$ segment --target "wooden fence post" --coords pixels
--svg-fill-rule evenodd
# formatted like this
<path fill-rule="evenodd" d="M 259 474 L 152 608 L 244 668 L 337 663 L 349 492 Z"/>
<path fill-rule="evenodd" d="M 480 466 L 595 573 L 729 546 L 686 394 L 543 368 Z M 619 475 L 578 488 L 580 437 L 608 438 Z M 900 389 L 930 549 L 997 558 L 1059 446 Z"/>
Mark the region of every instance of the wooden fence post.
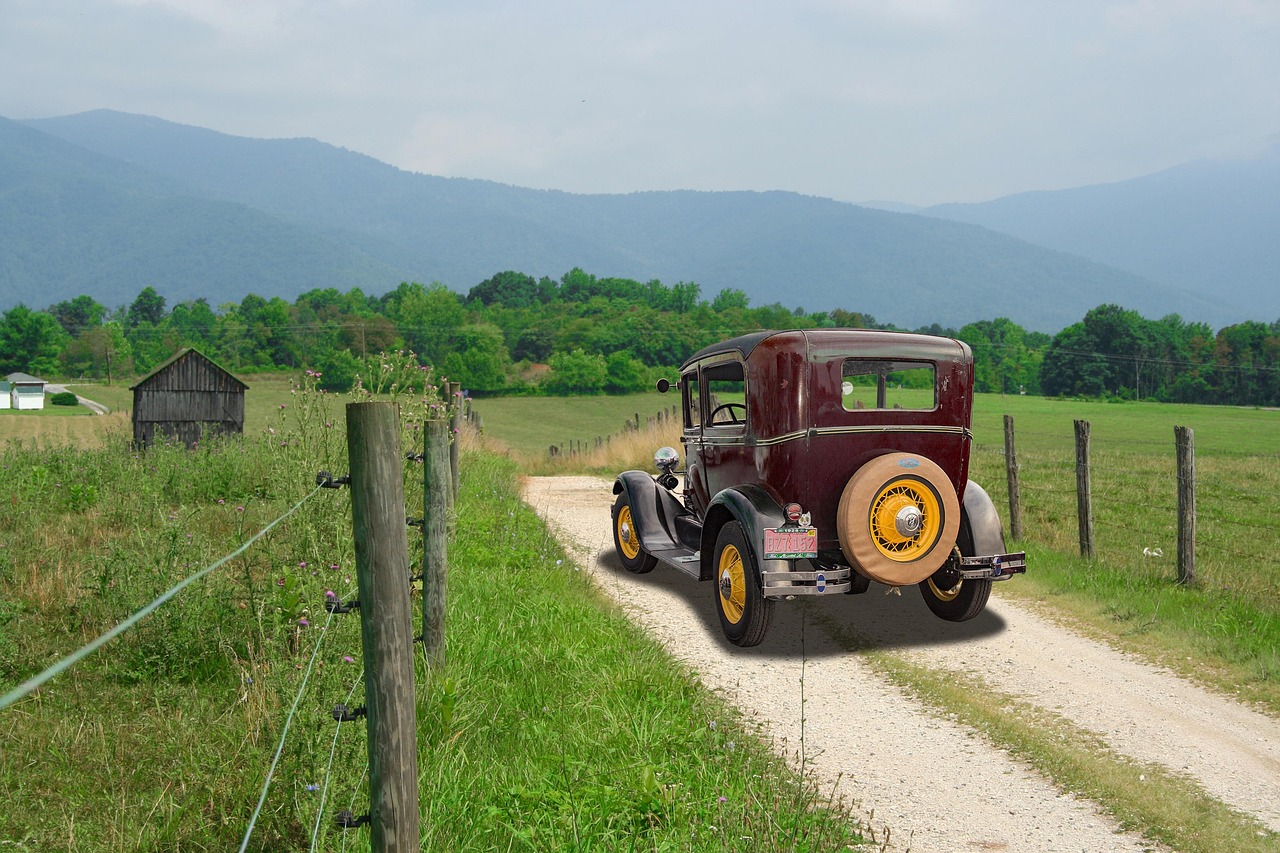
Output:
<path fill-rule="evenodd" d="M 450 505 L 456 503 L 460 485 L 460 455 L 459 442 L 463 403 L 461 382 L 449 382 L 451 401 L 449 426 L 450 430 L 450 441 L 448 449 L 448 455 L 451 477 Z"/>
<path fill-rule="evenodd" d="M 365 702 L 368 731 L 371 849 L 377 853 L 406 853 L 420 850 L 420 812 L 417 777 L 417 730 L 408 552 L 398 404 L 385 402 L 350 403 L 346 407 L 356 565 L 365 669 Z"/>
<path fill-rule="evenodd" d="M 1083 420 L 1075 420 L 1077 498 L 1080 553 L 1085 559 L 1093 559 L 1095 555 L 1093 531 L 1093 517 L 1091 495 L 1090 454 L 1090 424 Z"/>
<path fill-rule="evenodd" d="M 433 668 L 442 668 L 446 660 L 445 627 L 445 610 L 447 595 L 447 537 L 451 482 L 450 449 L 449 423 L 442 420 L 426 421 L 424 454 L 423 579 L 423 641 L 426 660 Z"/>
<path fill-rule="evenodd" d="M 1175 426 L 1178 494 L 1178 530 L 1177 561 L 1178 583 L 1189 586 L 1196 582 L 1195 550 L 1196 544 L 1196 504 L 1194 442 L 1194 431 L 1187 427 Z"/>
<path fill-rule="evenodd" d="M 1012 416 L 1005 414 L 1004 419 L 1005 453 L 1010 511 L 1010 533 L 1013 541 L 1021 541 L 1023 537 L 1022 518 L 1020 496 L 1019 468 L 1016 453 L 1015 443 L 1014 420 Z"/>

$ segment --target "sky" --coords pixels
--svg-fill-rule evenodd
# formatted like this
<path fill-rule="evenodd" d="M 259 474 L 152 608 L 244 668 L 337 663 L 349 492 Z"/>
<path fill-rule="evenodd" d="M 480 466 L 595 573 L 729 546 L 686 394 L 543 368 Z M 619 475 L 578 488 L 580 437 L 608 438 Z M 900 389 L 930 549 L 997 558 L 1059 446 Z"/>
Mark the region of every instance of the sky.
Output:
<path fill-rule="evenodd" d="M 924 205 L 1123 180 L 1200 158 L 1245 159 L 1280 141 L 1280 3 L 1275 0 L 686 0 L 525 0 L 0 0 L 0 116 L 21 120 L 109 108 L 256 138 L 312 137 L 412 171 L 580 193 L 623 193 L 651 190 L 785 190 L 855 202 L 878 200 Z"/>

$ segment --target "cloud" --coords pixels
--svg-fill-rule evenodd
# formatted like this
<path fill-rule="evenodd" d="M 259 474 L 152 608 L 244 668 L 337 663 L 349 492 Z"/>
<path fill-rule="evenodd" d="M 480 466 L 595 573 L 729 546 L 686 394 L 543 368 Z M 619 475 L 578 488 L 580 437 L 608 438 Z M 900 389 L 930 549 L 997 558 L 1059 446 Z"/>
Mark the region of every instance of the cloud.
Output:
<path fill-rule="evenodd" d="M 1093 0 L 1051 4 L 992 0 L 803 0 L 788 4 L 713 0 L 701 3 L 477 0 L 264 0 L 123 0 L 94 4 L 61 0 L 0 0 L 0 115 L 33 118 L 107 106 L 250 136 L 311 136 L 416 170 L 587 192 L 657 189 L 786 189 L 853 200 L 876 197 L 928 203 L 1120 179 L 1202 156 L 1250 150 L 1280 131 L 1280 5 L 1267 0 Z"/>

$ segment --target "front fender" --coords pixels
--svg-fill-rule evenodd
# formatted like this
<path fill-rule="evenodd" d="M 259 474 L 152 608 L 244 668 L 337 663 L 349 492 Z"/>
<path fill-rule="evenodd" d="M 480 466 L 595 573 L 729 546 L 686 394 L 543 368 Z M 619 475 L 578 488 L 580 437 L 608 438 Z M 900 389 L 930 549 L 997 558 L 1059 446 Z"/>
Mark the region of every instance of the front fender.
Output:
<path fill-rule="evenodd" d="M 961 538 L 961 551 L 966 556 L 981 556 L 1002 554 L 1006 552 L 1001 521 L 994 504 L 987 492 L 974 481 L 969 480 L 964 493 Z M 966 532 L 971 553 L 965 553 L 965 536 Z"/>
<path fill-rule="evenodd" d="M 783 508 L 766 490 L 757 485 L 750 484 L 722 490 L 712 499 L 703 523 L 700 552 L 700 576 L 704 581 L 715 577 L 713 561 L 716 541 L 724 524 L 734 520 L 741 525 L 749 548 L 752 566 L 758 577 L 762 570 L 783 570 L 788 561 L 769 561 L 769 567 L 765 566 L 759 555 L 763 553 L 764 528 L 781 526 L 785 520 Z"/>
<path fill-rule="evenodd" d="M 667 520 L 673 518 L 678 510 L 678 503 L 668 490 L 658 485 L 653 476 L 644 471 L 632 470 L 621 473 L 615 480 L 612 492 L 616 495 L 624 493 L 631 509 L 632 521 L 643 549 L 648 552 L 668 550 L 677 547 L 674 531 L 667 528 Z M 612 520 L 616 525 L 616 518 L 611 511 Z"/>

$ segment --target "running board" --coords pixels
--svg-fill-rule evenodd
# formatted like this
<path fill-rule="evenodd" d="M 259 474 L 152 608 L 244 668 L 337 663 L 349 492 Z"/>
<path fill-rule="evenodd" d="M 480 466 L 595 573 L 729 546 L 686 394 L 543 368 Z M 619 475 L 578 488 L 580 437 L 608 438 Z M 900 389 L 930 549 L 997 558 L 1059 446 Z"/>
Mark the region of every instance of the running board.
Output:
<path fill-rule="evenodd" d="M 689 549 L 676 547 L 671 549 L 650 551 L 651 555 L 664 565 L 677 570 L 697 580 L 701 580 L 700 553 Z"/>

